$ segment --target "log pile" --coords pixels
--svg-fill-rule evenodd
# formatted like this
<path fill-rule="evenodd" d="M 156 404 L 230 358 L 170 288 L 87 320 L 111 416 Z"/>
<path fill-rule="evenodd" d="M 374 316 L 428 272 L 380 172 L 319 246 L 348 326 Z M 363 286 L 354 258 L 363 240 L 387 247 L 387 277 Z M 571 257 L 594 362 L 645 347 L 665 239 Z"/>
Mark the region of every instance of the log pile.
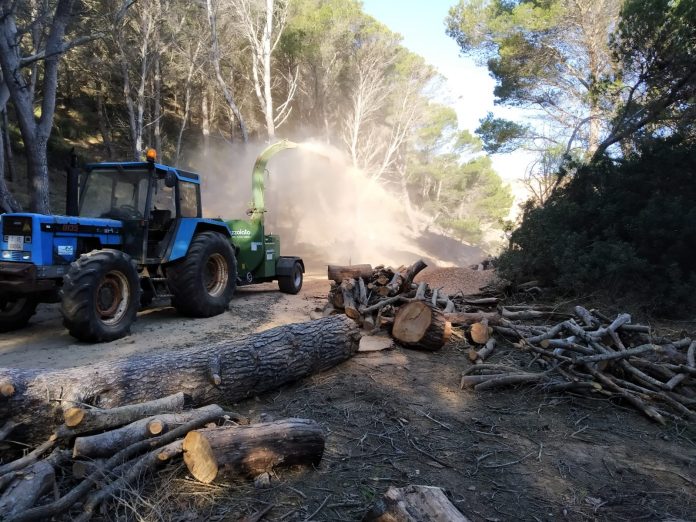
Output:
<path fill-rule="evenodd" d="M 464 326 L 471 332 L 473 326 L 474 342 L 479 342 L 482 336 L 486 337 L 480 344 L 485 344 L 489 336 L 489 326 L 499 322 L 500 316 L 494 309 L 499 301 L 497 297 L 466 296 L 461 293 L 450 296 L 443 292 L 441 288 L 432 288 L 425 282 L 413 283 L 415 276 L 428 266 L 421 259 L 412 265 L 394 269 L 381 265 L 373 268 L 369 265 L 337 266 L 329 265 L 328 275 L 331 285 L 328 297 L 328 303 L 321 315 L 325 316 L 341 312 L 363 327 L 363 335 L 373 335 L 387 332 L 402 345 L 432 351 L 440 349 L 449 339 L 452 334 L 452 325 Z M 476 325 L 483 321 L 485 325 Z"/>
<path fill-rule="evenodd" d="M 24 457 L 0 465 L 0 519 L 11 521 L 26 521 L 44 519 L 68 513 L 72 520 L 88 521 L 103 502 L 134 484 L 144 472 L 154 470 L 182 456 L 191 476 L 207 484 L 222 474 L 254 478 L 278 468 L 298 465 L 317 466 L 324 452 L 324 436 L 322 428 L 315 421 L 303 419 L 284 419 L 279 421 L 250 424 L 248 419 L 215 405 L 185 410 L 183 393 L 178 394 L 144 403 L 106 410 L 91 409 L 78 419 L 72 409 L 64 411 L 64 423 L 46 442 Z"/>
<path fill-rule="evenodd" d="M 609 397 L 630 405 L 654 421 L 664 425 L 666 418 L 683 418 L 696 421 L 696 341 L 686 338 L 672 340 L 656 336 L 649 326 L 631 323 L 631 315 L 623 313 L 612 319 L 598 311 L 576 306 L 574 316 L 549 326 L 530 323 L 537 320 L 560 315 L 546 310 L 523 309 L 517 310 L 503 309 L 500 320 L 493 328 L 496 335 L 513 342 L 513 347 L 531 354 L 543 371 L 535 371 L 508 364 L 486 364 L 484 360 L 490 353 L 488 346 L 469 355 L 474 364 L 462 372 L 461 387 L 481 391 L 514 385 L 532 385 L 547 391 L 564 391 L 579 394 Z"/>

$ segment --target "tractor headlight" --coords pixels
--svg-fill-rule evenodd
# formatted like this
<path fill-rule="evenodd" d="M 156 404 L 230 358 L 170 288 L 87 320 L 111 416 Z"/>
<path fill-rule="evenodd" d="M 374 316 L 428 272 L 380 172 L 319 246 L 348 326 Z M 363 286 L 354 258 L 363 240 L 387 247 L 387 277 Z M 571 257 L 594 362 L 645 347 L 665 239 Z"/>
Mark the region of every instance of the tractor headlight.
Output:
<path fill-rule="evenodd" d="M 2 259 L 11 259 L 11 252 L 9 251 L 2 251 Z"/>
<path fill-rule="evenodd" d="M 25 252 L 23 253 L 22 254 L 22 260 L 30 260 L 31 258 L 31 254 L 29 252 Z"/>

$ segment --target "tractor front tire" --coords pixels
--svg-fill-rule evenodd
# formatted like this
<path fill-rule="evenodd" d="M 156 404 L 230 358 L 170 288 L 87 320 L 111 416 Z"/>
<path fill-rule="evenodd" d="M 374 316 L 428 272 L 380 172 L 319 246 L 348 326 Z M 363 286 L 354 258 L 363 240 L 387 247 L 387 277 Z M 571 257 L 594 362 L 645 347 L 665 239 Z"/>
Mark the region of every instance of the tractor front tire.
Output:
<path fill-rule="evenodd" d="M 141 288 L 136 265 L 126 253 L 117 250 L 103 249 L 85 254 L 72 263 L 65 277 L 61 293 L 62 302 L 61 307 L 65 326 L 71 335 L 79 340 L 89 342 L 109 342 L 123 337 L 129 334 L 131 325 L 135 321 L 141 298 Z"/>
<path fill-rule="evenodd" d="M 13 331 L 22 328 L 27 325 L 30 319 L 35 313 L 38 302 L 33 296 L 0 296 L 0 333 Z"/>
<path fill-rule="evenodd" d="M 298 293 L 301 290 L 303 282 L 303 271 L 302 266 L 297 260 L 293 265 L 291 272 L 289 276 L 278 276 L 278 282 L 279 288 L 281 292 L 294 295 Z"/>
<path fill-rule="evenodd" d="M 186 257 L 166 268 L 167 282 L 172 295 L 172 305 L 183 315 L 194 317 L 211 317 L 223 313 L 227 308 L 236 288 L 237 267 L 233 248 L 228 238 L 218 232 L 206 231 L 196 235 L 191 242 Z"/>

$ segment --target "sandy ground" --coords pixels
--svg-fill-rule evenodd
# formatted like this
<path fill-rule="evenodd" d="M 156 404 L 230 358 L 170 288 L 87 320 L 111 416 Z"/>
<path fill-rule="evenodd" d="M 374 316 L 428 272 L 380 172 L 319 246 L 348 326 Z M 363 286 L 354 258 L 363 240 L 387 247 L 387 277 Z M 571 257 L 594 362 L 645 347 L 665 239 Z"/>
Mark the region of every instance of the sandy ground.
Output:
<path fill-rule="evenodd" d="M 422 484 L 443 487 L 451 501 L 474 522 L 518 520 L 546 521 L 641 520 L 672 522 L 693 520 L 696 512 L 696 432 L 692 423 L 671 420 L 665 428 L 649 421 L 634 410 L 602 398 L 593 399 L 523 388 L 484 393 L 458 389 L 461 371 L 470 364 L 465 346 L 452 342 L 436 354 L 402 349 L 360 354 L 330 370 L 239 403 L 223 405 L 257 420 L 262 413 L 272 418 L 297 417 L 316 419 L 325 429 L 326 450 L 318 468 L 281 469 L 273 474 L 270 487 L 258 488 L 247 478 L 224 477 L 207 486 L 193 481 L 180 460 L 161 470 L 156 478 L 144 479 L 139 494 L 119 494 L 97 520 L 206 521 L 238 520 L 272 506 L 264 521 L 327 521 L 360 520 L 369 506 L 391 486 Z M 308 277 L 299 296 L 282 295 L 273 284 L 240 288 L 226 314 L 205 320 L 181 319 L 169 307 L 156 307 L 141 313 L 130 337 L 112 343 L 91 345 L 76 343 L 64 332 L 56 307 L 44 307 L 28 328 L 0 339 L 0 366 L 35 367 L 63 367 L 138 353 L 194 345 L 308 319 L 309 311 L 324 302 L 328 284 L 324 276 Z M 510 346 L 500 345 L 489 362 L 501 363 L 527 356 Z"/>
<path fill-rule="evenodd" d="M 29 326 L 21 330 L 0 336 L 0 366 L 23 368 L 65 368 L 97 361 L 118 359 L 131 354 L 191 346 L 213 340 L 261 331 L 278 325 L 308 320 L 308 312 L 325 298 L 329 287 L 325 276 L 311 275 L 306 276 L 302 291 L 296 297 L 280 293 L 275 282 L 242 287 L 238 289 L 226 313 L 208 319 L 192 319 L 179 316 L 167 302 L 157 303 L 139 313 L 131 335 L 115 342 L 91 344 L 77 342 L 63 326 L 58 304 L 40 305 Z"/>

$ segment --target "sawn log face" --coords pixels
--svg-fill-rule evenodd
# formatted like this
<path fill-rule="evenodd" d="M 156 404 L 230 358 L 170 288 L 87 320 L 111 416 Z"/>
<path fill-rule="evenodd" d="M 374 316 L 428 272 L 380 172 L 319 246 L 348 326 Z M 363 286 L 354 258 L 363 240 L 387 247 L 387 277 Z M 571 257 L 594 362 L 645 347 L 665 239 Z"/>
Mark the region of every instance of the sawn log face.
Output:
<path fill-rule="evenodd" d="M 234 402 L 258 394 L 295 380 L 327 369 L 351 357 L 358 349 L 359 329 L 355 322 L 342 314 L 310 322 L 282 326 L 257 334 L 231 341 L 222 341 L 202 346 L 160 352 L 63 370 L 33 370 L 0 368 L 0 380 L 10 381 L 16 390 L 12 396 L 0 399 L 0 425 L 11 417 L 15 422 L 31 421 L 32 431 L 22 433 L 24 439 L 38 440 L 44 437 L 62 422 L 62 410 L 83 402 L 103 409 L 146 401 L 180 392 L 190 395 L 195 405 L 217 402 Z M 209 361 L 214 358 L 220 361 L 221 383 L 216 387 L 209 379 Z"/>

